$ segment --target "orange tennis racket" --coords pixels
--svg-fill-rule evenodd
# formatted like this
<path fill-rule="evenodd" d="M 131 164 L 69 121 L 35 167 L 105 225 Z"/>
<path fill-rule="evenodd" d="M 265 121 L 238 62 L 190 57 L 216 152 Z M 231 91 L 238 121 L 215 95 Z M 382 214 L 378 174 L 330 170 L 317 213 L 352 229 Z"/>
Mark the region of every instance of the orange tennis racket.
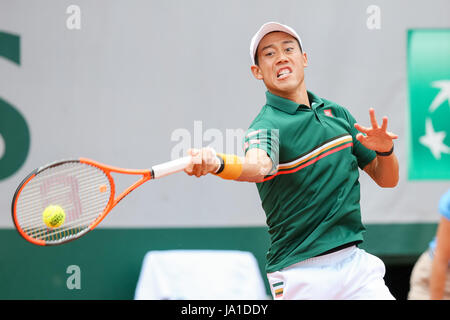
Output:
<path fill-rule="evenodd" d="M 147 181 L 163 177 L 183 170 L 190 162 L 191 157 L 189 156 L 154 166 L 150 169 L 142 170 L 124 169 L 102 164 L 86 158 L 82 158 L 75 160 L 66 160 L 52 163 L 34 170 L 21 182 L 14 195 L 12 203 L 12 215 L 14 223 L 18 231 L 27 241 L 39 245 L 59 245 L 79 238 L 95 228 L 118 203 L 132 191 Z M 111 174 L 112 172 L 130 175 L 141 175 L 142 177 L 116 197 L 114 180 Z M 50 206 L 58 206 L 64 211 L 64 223 L 57 227 L 48 227 L 43 218 L 43 211 Z"/>

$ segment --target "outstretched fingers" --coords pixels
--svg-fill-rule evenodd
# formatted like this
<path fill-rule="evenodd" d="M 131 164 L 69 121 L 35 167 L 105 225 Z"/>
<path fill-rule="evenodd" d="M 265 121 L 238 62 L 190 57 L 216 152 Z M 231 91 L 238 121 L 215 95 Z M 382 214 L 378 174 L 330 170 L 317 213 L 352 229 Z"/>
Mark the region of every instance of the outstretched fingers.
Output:
<path fill-rule="evenodd" d="M 362 134 L 363 133 L 359 133 L 356 135 L 356 139 L 361 142 L 363 141 L 365 137 L 368 137 Z"/>
<path fill-rule="evenodd" d="M 378 129 L 379 127 L 377 121 L 376 122 L 375 112 L 373 108 L 370 108 L 369 111 L 371 124 L 373 129 Z"/>
<path fill-rule="evenodd" d="M 398 137 L 399 136 L 395 134 L 390 132 L 387 132 L 388 136 L 392 139 L 397 139 Z"/>
<path fill-rule="evenodd" d="M 355 123 L 354 126 L 358 131 L 362 132 L 367 134 L 371 129 L 372 128 L 369 128 L 362 126 L 357 123 Z"/>
<path fill-rule="evenodd" d="M 384 131 L 387 131 L 388 119 L 386 116 L 384 118 L 383 116 L 382 123 L 381 129 Z"/>

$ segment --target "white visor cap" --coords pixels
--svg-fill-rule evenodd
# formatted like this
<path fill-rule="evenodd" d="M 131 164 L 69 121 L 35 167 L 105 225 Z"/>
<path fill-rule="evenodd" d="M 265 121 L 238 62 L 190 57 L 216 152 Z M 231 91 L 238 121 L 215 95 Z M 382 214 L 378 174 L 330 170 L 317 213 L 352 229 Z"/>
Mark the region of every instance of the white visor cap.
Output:
<path fill-rule="evenodd" d="M 275 22 L 268 22 L 261 26 L 261 27 L 251 40 L 250 47 L 250 53 L 251 59 L 253 64 L 255 64 L 255 56 L 259 43 L 263 37 L 269 33 L 279 31 L 289 34 L 298 40 L 301 48 L 303 51 L 303 46 L 300 38 L 294 29 L 288 26 Z"/>

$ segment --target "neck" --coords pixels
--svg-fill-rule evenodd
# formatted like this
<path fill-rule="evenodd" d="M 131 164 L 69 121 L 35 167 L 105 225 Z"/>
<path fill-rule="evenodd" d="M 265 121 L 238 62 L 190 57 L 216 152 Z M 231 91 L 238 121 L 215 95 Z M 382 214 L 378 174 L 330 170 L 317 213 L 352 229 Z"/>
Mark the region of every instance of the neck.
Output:
<path fill-rule="evenodd" d="M 291 92 L 271 92 L 274 94 L 286 99 L 288 99 L 298 104 L 302 104 L 307 106 L 310 107 L 310 104 L 306 88 L 303 82 L 302 85 L 297 89 Z"/>

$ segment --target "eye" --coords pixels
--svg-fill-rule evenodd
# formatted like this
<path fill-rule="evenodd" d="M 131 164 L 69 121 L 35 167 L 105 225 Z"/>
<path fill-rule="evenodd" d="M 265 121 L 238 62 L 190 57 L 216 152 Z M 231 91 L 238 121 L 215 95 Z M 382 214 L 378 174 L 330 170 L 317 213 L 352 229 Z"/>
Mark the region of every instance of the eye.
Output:
<path fill-rule="evenodd" d="M 269 57 L 274 55 L 274 52 L 272 51 L 270 51 L 266 53 L 265 56 Z"/>
<path fill-rule="evenodd" d="M 293 47 L 289 47 L 285 49 L 286 52 L 290 52 L 294 51 L 294 48 Z"/>

